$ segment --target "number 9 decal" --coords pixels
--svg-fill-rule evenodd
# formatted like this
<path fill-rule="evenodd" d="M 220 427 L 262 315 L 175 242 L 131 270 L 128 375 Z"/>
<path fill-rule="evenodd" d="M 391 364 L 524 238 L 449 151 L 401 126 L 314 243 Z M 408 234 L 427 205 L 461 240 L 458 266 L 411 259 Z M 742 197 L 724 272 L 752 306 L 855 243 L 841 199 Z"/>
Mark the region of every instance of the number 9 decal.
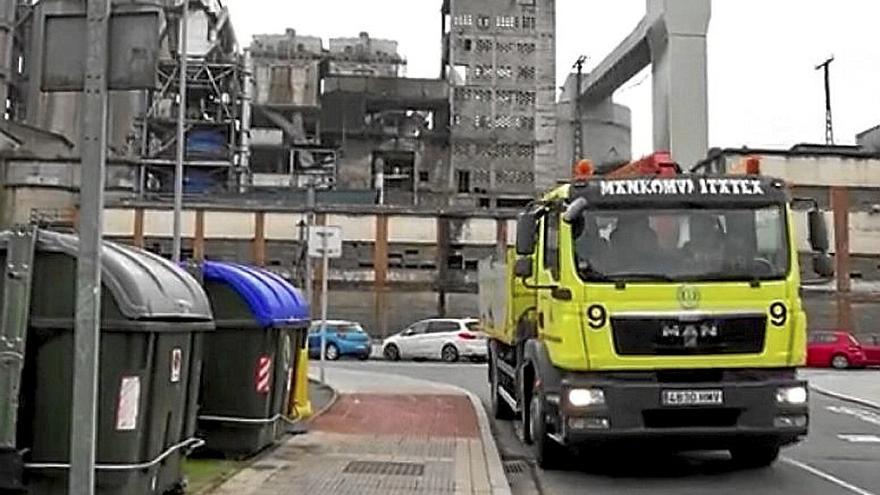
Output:
<path fill-rule="evenodd" d="M 595 330 L 599 330 L 605 326 L 607 318 L 607 313 L 603 306 L 597 305 L 591 305 L 587 311 L 587 315 L 589 327 Z"/>
<path fill-rule="evenodd" d="M 772 304 L 769 311 L 770 315 L 770 321 L 773 326 L 781 327 L 785 325 L 787 321 L 787 307 L 782 303 L 778 302 Z"/>

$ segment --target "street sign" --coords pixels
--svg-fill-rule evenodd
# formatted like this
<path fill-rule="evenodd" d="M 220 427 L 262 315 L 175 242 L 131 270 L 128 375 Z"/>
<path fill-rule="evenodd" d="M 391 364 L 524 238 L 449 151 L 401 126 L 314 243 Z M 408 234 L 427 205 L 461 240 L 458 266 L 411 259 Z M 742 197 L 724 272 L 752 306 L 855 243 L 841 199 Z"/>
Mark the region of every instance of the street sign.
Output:
<path fill-rule="evenodd" d="M 340 227 L 334 226 L 310 226 L 308 234 L 308 253 L 311 258 L 321 258 L 322 268 L 321 307 L 321 319 L 320 374 L 320 382 L 325 384 L 325 372 L 324 363 L 327 343 L 326 338 L 327 307 L 329 268 L 328 259 L 333 258 L 340 258 L 342 254 L 342 231 Z"/>
<path fill-rule="evenodd" d="M 342 231 L 340 227 L 334 226 L 327 227 L 323 226 L 310 226 L 308 234 L 308 253 L 311 258 L 322 258 L 325 253 L 325 248 L 327 258 L 340 258 L 342 255 Z"/>

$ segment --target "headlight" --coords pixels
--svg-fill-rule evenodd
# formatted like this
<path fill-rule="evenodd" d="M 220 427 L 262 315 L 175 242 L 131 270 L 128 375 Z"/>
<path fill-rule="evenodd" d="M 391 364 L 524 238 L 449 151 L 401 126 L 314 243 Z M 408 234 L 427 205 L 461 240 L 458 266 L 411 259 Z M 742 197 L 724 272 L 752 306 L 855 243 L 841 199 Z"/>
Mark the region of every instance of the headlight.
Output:
<path fill-rule="evenodd" d="M 584 407 L 596 405 L 601 405 L 605 404 L 605 398 L 603 390 L 599 389 L 571 389 L 568 393 L 568 403 L 575 407 Z"/>
<path fill-rule="evenodd" d="M 777 403 L 782 404 L 799 405 L 806 404 L 808 397 L 808 393 L 806 388 L 802 386 L 797 386 L 795 387 L 790 387 L 780 388 L 777 390 L 776 399 Z"/>

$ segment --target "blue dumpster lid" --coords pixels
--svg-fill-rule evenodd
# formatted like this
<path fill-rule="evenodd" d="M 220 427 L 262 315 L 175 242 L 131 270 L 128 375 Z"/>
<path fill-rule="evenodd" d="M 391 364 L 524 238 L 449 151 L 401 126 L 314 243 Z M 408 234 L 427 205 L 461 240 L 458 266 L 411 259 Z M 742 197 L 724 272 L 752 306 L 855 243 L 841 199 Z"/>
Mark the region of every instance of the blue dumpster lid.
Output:
<path fill-rule="evenodd" d="M 299 323 L 308 322 L 310 318 L 309 306 L 302 293 L 291 284 L 279 276 L 267 270 L 231 263 L 205 261 L 202 266 L 204 280 L 226 284 L 239 294 L 250 309 L 254 317 L 262 327 L 284 326 Z"/>
<path fill-rule="evenodd" d="M 141 249 L 105 241 L 102 250 L 102 283 L 113 297 L 122 315 L 130 320 L 149 321 L 153 320 L 198 321 L 211 321 L 213 317 L 208 297 L 197 280 L 176 265 L 161 257 Z M 56 252 L 73 257 L 78 256 L 79 238 L 73 235 L 41 230 L 37 238 L 37 251 Z M 9 232 L 0 233 L 0 245 L 5 245 L 9 238 Z"/>

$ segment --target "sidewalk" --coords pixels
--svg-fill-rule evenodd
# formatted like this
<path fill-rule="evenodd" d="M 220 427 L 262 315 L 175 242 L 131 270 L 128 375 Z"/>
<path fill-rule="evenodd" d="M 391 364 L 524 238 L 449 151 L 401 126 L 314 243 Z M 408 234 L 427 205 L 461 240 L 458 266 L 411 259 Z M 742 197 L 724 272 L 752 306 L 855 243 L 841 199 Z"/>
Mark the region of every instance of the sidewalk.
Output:
<path fill-rule="evenodd" d="M 804 369 L 799 372 L 802 377 L 806 378 L 814 391 L 840 399 L 880 410 L 880 370 L 876 369 L 860 370 L 848 370 L 840 371 L 828 369 Z"/>
<path fill-rule="evenodd" d="M 449 386 L 386 374 L 334 369 L 327 369 L 326 380 L 340 394 L 336 404 L 310 424 L 309 433 L 293 438 L 279 448 L 214 491 L 212 495 L 287 494 L 378 495 L 441 494 L 506 495 L 510 493 L 486 414 L 475 397 L 465 391 Z"/>

